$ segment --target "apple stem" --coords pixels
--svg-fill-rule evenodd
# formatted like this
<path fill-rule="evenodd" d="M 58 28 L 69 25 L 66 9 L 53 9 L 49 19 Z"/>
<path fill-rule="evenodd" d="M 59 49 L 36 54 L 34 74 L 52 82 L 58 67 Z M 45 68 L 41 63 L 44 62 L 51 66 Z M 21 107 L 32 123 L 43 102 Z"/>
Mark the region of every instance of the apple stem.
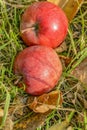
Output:
<path fill-rule="evenodd" d="M 22 30 L 21 29 L 21 33 L 27 32 L 31 30 L 31 29 L 36 31 L 37 32 L 39 28 L 39 24 L 37 23 L 36 23 L 30 27 L 26 28 Z"/>
<path fill-rule="evenodd" d="M 28 28 L 21 30 L 21 33 L 24 33 L 30 31 L 32 29 L 33 31 L 35 27 L 33 25 L 32 27 L 28 27 Z"/>

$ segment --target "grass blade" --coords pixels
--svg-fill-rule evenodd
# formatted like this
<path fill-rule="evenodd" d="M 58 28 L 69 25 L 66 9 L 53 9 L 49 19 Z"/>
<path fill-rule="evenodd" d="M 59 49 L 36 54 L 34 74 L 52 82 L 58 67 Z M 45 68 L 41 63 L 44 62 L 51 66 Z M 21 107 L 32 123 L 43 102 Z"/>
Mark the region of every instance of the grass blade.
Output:
<path fill-rule="evenodd" d="M 5 104 L 4 111 L 4 115 L 2 119 L 1 128 L 4 126 L 7 116 L 8 112 L 8 110 L 10 103 L 10 94 L 7 92 Z"/>

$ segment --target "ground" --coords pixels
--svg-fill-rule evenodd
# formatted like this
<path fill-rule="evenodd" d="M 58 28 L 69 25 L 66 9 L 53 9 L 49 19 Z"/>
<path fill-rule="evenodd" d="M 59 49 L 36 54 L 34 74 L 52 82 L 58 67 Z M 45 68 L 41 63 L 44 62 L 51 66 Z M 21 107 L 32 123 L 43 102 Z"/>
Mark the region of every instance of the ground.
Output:
<path fill-rule="evenodd" d="M 20 1 L 12 0 L 13 1 L 7 0 L 0 0 L 0 126 L 1 130 L 23 130 L 36 130 L 34 129 L 41 130 L 46 130 L 51 126 L 54 124 L 63 122 L 64 120 L 66 121 L 68 116 L 72 115 L 72 111 L 74 111 L 67 130 L 87 130 L 87 80 L 86 82 L 87 73 L 86 75 L 87 69 L 87 1 L 84 0 L 84 1 L 80 9 L 74 18 L 69 25 L 69 29 L 68 34 L 63 44 L 62 50 L 58 48 L 54 50 L 57 52 L 61 59 L 63 66 L 63 73 L 61 77 L 60 81 L 57 85 L 55 91 L 56 91 L 60 90 L 62 94 L 63 98 L 63 102 L 61 106 L 49 111 L 44 114 L 36 113 L 29 109 L 29 101 L 31 98 L 31 102 L 35 98 L 25 93 L 24 90 L 17 87 L 17 84 L 19 77 L 15 76 L 13 70 L 13 65 L 15 57 L 19 51 L 23 50 L 26 47 L 23 42 L 20 36 L 20 29 L 19 31 L 21 16 L 22 14 L 27 5 L 33 3 L 25 0 L 18 0 Z M 62 130 L 64 129 L 59 129 Z"/>

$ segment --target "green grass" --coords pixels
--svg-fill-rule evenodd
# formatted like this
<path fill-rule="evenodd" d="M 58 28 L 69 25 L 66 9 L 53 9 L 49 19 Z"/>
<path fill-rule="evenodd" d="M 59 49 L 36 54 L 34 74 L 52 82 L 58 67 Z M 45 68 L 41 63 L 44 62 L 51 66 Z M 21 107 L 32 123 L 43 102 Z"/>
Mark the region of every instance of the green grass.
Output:
<path fill-rule="evenodd" d="M 77 101 L 74 105 L 72 102 L 72 97 L 70 100 L 67 96 L 67 94 L 75 95 L 78 85 L 82 86 L 81 85 L 80 81 L 71 75 L 71 71 L 83 61 L 87 56 L 87 2 L 85 1 L 80 10 L 76 16 L 72 21 L 69 26 L 68 34 L 66 40 L 65 39 L 68 48 L 67 51 L 66 51 L 61 54 L 67 57 L 71 57 L 72 59 L 70 63 L 64 70 L 60 82 L 57 86 L 57 89 L 59 89 L 62 91 L 64 100 L 63 105 L 63 109 L 57 110 L 52 111 L 52 112 L 47 118 L 45 124 L 43 128 L 37 128 L 37 130 L 42 130 L 42 129 L 46 130 L 48 128 L 53 124 L 60 122 L 66 118 L 68 112 L 68 114 L 73 108 L 76 112 L 76 114 L 72 120 L 71 125 L 72 126 L 74 130 L 87 130 L 87 113 L 85 109 L 81 103 Z M 4 109 L 4 115 L 2 119 L 0 128 L 2 129 L 5 123 L 8 113 L 9 109 L 13 106 L 14 106 L 14 101 L 17 96 L 25 97 L 25 95 L 26 95 L 22 89 L 18 88 L 15 84 L 15 82 L 17 79 L 13 72 L 13 65 L 15 57 L 19 51 L 24 50 L 22 49 L 26 47 L 20 37 L 20 31 L 19 31 L 21 15 L 27 5 L 31 3 L 30 1 L 23 0 L 17 1 L 13 0 L 12 4 L 10 4 L 4 0 L 0 0 L 0 108 Z M 78 121 L 76 116 L 78 116 L 80 114 L 83 119 L 83 122 Z M 27 117 L 25 116 L 15 120 L 14 123 Z M 86 88 L 85 93 L 87 93 L 87 89 Z M 75 100 L 75 96 L 73 99 Z M 84 92 L 83 95 L 85 96 Z"/>

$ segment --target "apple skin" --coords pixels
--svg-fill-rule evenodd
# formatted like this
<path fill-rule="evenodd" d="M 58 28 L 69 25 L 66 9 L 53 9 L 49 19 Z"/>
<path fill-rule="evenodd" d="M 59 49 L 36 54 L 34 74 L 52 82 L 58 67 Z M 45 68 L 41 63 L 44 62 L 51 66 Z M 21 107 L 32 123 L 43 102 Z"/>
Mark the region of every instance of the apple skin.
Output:
<path fill-rule="evenodd" d="M 28 47 L 22 51 L 17 55 L 15 60 L 14 63 L 14 73 L 19 76 L 21 76 L 23 77 L 21 82 L 18 83 L 19 86 L 24 84 L 26 88 L 25 89 L 26 92 L 32 95 L 40 95 L 48 92 L 52 90 L 58 82 L 62 73 L 62 67 L 61 62 L 58 56 L 55 51 L 51 48 L 46 46 L 39 45 L 35 45 L 35 46 Z"/>
<path fill-rule="evenodd" d="M 32 45 L 38 45 L 36 44 L 45 45 L 54 48 L 55 48 L 61 44 L 64 40 L 67 34 L 68 26 L 68 20 L 65 14 L 61 8 L 52 3 L 45 1 L 43 2 L 36 2 L 29 6 L 25 11 L 22 16 L 21 22 L 20 25 L 20 30 L 21 36 L 25 44 L 29 46 Z"/>

